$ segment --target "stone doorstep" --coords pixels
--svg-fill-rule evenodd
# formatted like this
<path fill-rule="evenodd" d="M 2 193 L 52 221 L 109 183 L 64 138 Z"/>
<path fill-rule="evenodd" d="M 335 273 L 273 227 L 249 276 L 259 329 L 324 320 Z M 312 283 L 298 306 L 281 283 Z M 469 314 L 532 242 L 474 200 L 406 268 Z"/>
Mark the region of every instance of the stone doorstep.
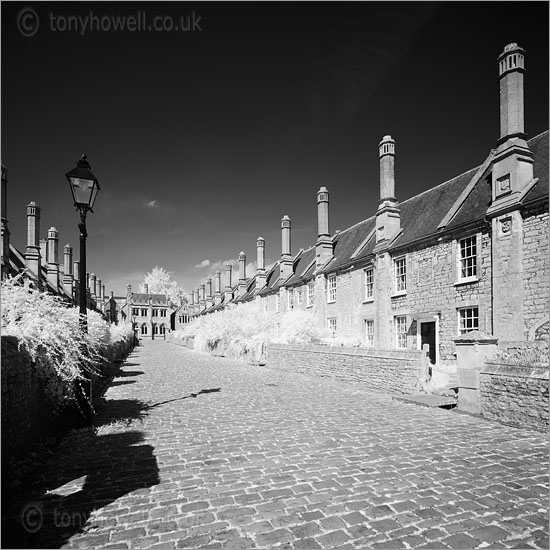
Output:
<path fill-rule="evenodd" d="M 457 406 L 457 397 L 432 395 L 428 394 L 417 394 L 415 395 L 392 396 L 392 400 L 400 401 L 426 407 L 435 408 L 453 408 Z"/>

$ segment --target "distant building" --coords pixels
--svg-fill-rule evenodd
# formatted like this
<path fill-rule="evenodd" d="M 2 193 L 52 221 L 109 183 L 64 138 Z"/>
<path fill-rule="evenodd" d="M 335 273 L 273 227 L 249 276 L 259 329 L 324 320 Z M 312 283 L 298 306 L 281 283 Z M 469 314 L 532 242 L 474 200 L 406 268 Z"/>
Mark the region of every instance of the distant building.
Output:
<path fill-rule="evenodd" d="M 149 293 L 147 283 L 143 293 L 132 293 L 132 285 L 127 285 L 127 291 L 126 302 L 121 311 L 125 318 L 131 321 L 140 338 L 163 338 L 166 333 L 170 331 L 171 327 L 171 315 L 173 312 L 166 295 Z"/>

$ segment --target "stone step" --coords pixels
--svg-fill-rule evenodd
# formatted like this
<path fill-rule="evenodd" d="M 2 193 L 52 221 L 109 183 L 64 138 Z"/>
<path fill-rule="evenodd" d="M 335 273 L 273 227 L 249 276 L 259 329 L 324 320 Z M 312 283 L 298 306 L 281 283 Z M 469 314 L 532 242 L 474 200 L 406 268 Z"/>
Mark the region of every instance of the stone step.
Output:
<path fill-rule="evenodd" d="M 392 396 L 393 400 L 405 402 L 427 407 L 434 407 L 450 409 L 457 406 L 457 397 L 425 394 L 418 394 L 416 395 L 412 395 Z"/>

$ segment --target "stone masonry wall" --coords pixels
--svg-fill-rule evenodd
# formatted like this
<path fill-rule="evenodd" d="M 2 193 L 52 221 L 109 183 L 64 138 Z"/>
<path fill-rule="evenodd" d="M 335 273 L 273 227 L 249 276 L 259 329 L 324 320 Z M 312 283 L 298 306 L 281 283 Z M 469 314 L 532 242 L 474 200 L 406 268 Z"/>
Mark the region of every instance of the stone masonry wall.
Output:
<path fill-rule="evenodd" d="M 547 210 L 524 219 L 523 230 L 523 269 L 524 291 L 524 316 L 525 338 L 528 338 L 529 330 L 535 325 L 541 322 L 544 318 L 548 318 L 549 273 L 549 215 Z"/>
<path fill-rule="evenodd" d="M 408 347 L 415 349 L 417 345 L 417 329 L 413 319 L 416 314 L 424 312 L 440 312 L 439 329 L 439 345 L 440 360 L 442 364 L 455 364 L 455 346 L 452 338 L 458 336 L 458 307 L 479 306 L 479 330 L 491 334 L 491 243 L 489 231 L 483 231 L 480 237 L 478 255 L 478 281 L 464 284 L 456 284 L 458 280 L 457 253 L 458 246 L 456 240 L 447 240 L 432 246 L 411 251 L 406 254 L 407 262 L 407 295 L 392 298 L 392 315 L 409 315 Z"/>
<path fill-rule="evenodd" d="M 422 353 L 418 351 L 376 350 L 359 348 L 331 347 L 313 345 L 305 346 L 274 344 L 268 344 L 266 367 L 285 370 L 321 377 L 328 377 L 347 382 L 357 382 L 362 383 L 375 390 L 398 394 L 412 394 L 417 392 L 416 386 L 421 367 Z"/>
<path fill-rule="evenodd" d="M 2 358 L 1 363 L 1 376 L 2 398 L 1 410 L 2 414 L 2 455 L 7 458 L 17 451 L 27 442 L 28 438 L 39 433 L 42 427 L 52 419 L 43 389 L 43 383 L 36 373 L 29 355 L 17 349 L 17 339 L 9 336 L 1 336 L 1 343 Z"/>
<path fill-rule="evenodd" d="M 487 360 L 480 374 L 480 395 L 482 415 L 491 420 L 544 430 L 548 430 L 549 420 L 549 373 L 548 366 L 538 366 L 514 365 Z"/>
<path fill-rule="evenodd" d="M 1 341 L 2 358 L 1 363 L 1 377 L 2 399 L 1 407 L 2 419 L 2 453 L 7 457 L 17 454 L 22 450 L 36 437 L 43 434 L 56 419 L 43 389 L 44 383 L 39 376 L 29 355 L 22 350 L 18 350 L 17 338 L 9 336 L 2 336 Z M 109 358 L 111 362 L 102 366 L 101 375 L 94 375 L 92 379 L 92 396 L 99 397 L 106 390 L 118 368 L 112 363 L 121 361 L 128 354 L 132 347 L 131 342 L 115 344 L 109 351 Z"/>

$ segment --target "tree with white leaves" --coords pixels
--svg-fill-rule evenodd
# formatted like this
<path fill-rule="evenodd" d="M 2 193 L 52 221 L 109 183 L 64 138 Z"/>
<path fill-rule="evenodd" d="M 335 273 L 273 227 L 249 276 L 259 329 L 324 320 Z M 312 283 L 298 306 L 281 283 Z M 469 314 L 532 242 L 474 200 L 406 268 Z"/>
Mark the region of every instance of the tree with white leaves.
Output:
<path fill-rule="evenodd" d="M 140 286 L 140 292 L 145 292 L 145 285 L 147 285 L 149 293 L 160 294 L 166 295 L 171 306 L 176 308 L 188 301 L 188 296 L 184 289 L 179 286 L 176 281 L 172 281 L 170 273 L 163 267 L 155 266 L 152 271 L 145 275 L 143 282 Z"/>

